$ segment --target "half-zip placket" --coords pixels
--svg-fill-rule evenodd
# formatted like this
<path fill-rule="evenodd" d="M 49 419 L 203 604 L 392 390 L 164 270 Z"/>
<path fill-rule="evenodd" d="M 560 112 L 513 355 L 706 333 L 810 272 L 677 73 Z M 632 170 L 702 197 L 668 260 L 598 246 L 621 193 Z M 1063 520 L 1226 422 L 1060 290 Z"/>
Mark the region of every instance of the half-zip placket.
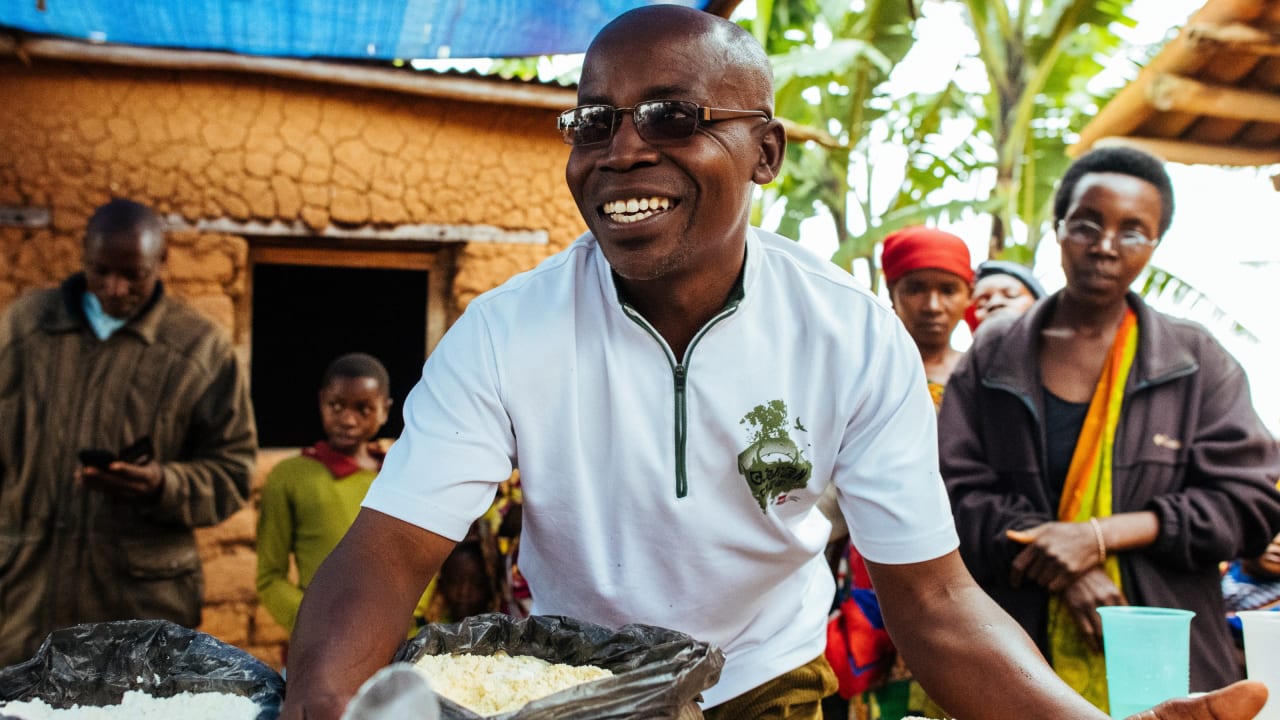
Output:
<path fill-rule="evenodd" d="M 676 498 L 683 498 L 688 494 L 687 459 L 688 421 L 687 416 L 687 390 L 688 368 L 695 348 L 703 336 L 715 325 L 735 312 L 741 300 L 740 289 L 725 307 L 703 325 L 690 342 L 684 354 L 683 362 L 677 360 L 668 343 L 638 311 L 628 303 L 622 301 L 622 308 L 627 315 L 659 343 L 671 367 L 674 384 L 674 425 L 676 480 Z"/>

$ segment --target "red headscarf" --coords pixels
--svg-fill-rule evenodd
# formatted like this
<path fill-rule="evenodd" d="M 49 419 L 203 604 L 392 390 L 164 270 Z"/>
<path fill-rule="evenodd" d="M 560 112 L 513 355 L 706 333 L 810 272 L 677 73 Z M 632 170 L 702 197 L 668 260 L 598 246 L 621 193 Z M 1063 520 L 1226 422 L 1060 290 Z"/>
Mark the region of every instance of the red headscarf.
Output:
<path fill-rule="evenodd" d="M 881 263 L 886 281 L 891 284 L 907 273 L 923 269 L 937 269 L 957 275 L 967 283 L 972 283 L 974 276 L 970 263 L 969 251 L 963 240 L 955 235 L 935 228 L 916 226 L 890 233 L 884 240 L 881 257 Z"/>

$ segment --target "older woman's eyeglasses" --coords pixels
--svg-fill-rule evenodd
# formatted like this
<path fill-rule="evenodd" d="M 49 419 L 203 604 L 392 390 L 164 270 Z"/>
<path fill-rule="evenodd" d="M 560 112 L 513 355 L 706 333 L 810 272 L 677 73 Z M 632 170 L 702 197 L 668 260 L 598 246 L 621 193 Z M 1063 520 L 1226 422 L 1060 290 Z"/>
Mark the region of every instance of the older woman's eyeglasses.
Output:
<path fill-rule="evenodd" d="M 1150 237 L 1140 230 L 1133 228 L 1120 229 L 1109 233 L 1103 227 L 1092 221 L 1084 219 L 1060 220 L 1057 229 L 1059 237 L 1078 245 L 1089 247 L 1099 243 L 1109 235 L 1117 246 L 1124 250 L 1134 250 L 1153 246 L 1159 241 Z"/>
<path fill-rule="evenodd" d="M 623 114 L 631 113 L 638 135 L 646 141 L 657 144 L 683 141 L 693 136 L 700 126 L 721 121 L 752 117 L 771 118 L 768 112 L 757 110 L 741 110 L 705 107 L 692 102 L 671 100 L 656 100 L 639 103 L 635 106 L 618 108 L 608 105 L 583 105 L 564 112 L 558 118 L 557 125 L 565 143 L 574 146 L 586 146 L 602 143 L 611 139 L 619 125 Z"/>

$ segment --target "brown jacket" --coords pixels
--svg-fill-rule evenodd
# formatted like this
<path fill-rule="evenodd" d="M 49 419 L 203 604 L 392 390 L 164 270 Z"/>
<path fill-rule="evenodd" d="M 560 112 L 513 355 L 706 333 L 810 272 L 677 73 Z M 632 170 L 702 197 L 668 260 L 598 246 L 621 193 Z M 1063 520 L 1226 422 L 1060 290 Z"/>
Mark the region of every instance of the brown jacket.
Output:
<path fill-rule="evenodd" d="M 1123 590 L 1130 604 L 1193 609 L 1191 690 L 1207 692 L 1240 677 L 1224 617 L 1219 562 L 1259 554 L 1280 529 L 1280 495 L 1274 486 L 1280 471 L 1280 453 L 1252 407 L 1243 369 L 1199 326 L 1154 312 L 1132 293 L 1128 299 L 1139 320 L 1139 347 L 1127 384 L 1113 458 L 1113 512 L 1155 511 L 1161 526 L 1155 543 L 1144 550 L 1120 553 Z M 1039 333 L 1058 299 L 1054 295 L 1014 321 L 982 326 L 947 386 L 939 421 L 940 460 L 961 540 L 961 552 L 974 578 L 1024 627 L 1044 652 L 1047 593 L 1030 582 L 1014 590 L 1009 581 L 1012 560 L 1022 546 L 1004 538 L 1007 529 L 1022 529 L 1056 519 L 1057 498 L 1048 496 L 1043 391 L 1036 359 Z"/>
<path fill-rule="evenodd" d="M 203 580 L 192 528 L 216 524 L 245 505 L 257 440 L 245 377 L 226 334 L 187 306 L 164 296 L 162 285 L 143 312 L 103 342 L 88 327 L 80 306 L 85 280 L 78 274 L 57 288 L 20 297 L 0 318 L 0 667 L 28 658 L 51 630 L 76 623 L 133 618 L 165 618 L 192 627 L 200 623 Z M 74 485 L 78 449 L 95 447 L 117 450 L 150 435 L 164 476 L 158 500 L 134 503 Z"/>

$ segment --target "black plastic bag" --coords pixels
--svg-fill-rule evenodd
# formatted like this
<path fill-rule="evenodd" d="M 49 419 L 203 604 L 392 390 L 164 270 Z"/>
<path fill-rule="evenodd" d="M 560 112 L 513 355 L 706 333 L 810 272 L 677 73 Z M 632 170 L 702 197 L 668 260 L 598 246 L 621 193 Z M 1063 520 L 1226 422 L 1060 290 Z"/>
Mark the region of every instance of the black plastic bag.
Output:
<path fill-rule="evenodd" d="M 285 683 L 273 669 L 247 653 L 205 634 L 164 620 L 133 620 L 76 625 L 51 632 L 31 659 L 0 670 L 0 702 L 38 699 L 54 707 L 119 705 L 126 691 L 139 690 L 157 697 L 168 697 L 184 692 L 217 692 L 247 696 L 261 707 L 257 720 L 274 720 L 280 713 Z"/>
<path fill-rule="evenodd" d="M 533 701 L 513 713 L 496 716 L 508 720 L 597 720 L 677 717 L 681 709 L 718 680 L 725 659 L 721 650 L 682 633 L 650 625 L 630 624 L 616 630 L 565 617 L 540 616 L 518 619 L 498 613 L 473 616 L 457 624 L 429 624 L 401 647 L 394 660 L 412 662 L 426 655 L 451 654 L 490 655 L 501 649 L 512 655 L 531 655 L 553 663 L 597 666 L 610 670 L 615 676 L 586 683 Z M 443 720 L 474 720 L 483 717 L 441 696 Z"/>

